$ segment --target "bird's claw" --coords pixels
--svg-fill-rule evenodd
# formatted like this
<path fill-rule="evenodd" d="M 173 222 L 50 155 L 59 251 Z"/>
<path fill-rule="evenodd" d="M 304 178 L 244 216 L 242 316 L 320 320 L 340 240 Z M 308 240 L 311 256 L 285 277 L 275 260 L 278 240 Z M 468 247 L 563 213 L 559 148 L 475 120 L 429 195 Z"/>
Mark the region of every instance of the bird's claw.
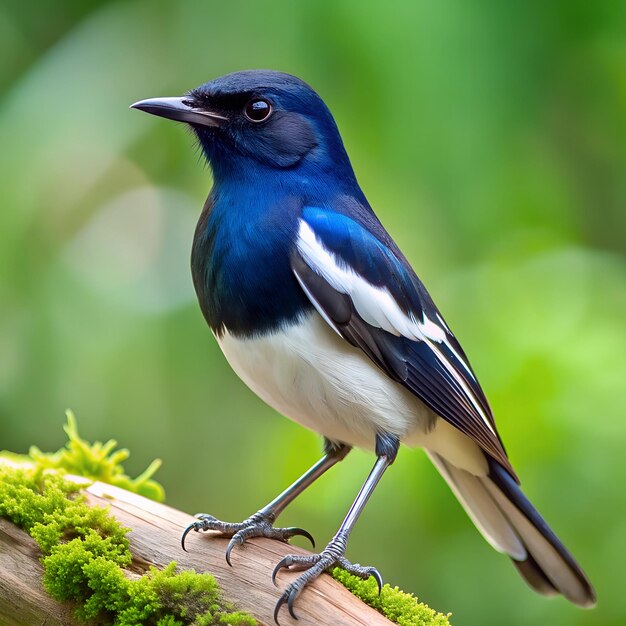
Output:
<path fill-rule="evenodd" d="M 279 626 L 278 616 L 280 609 L 285 602 L 287 602 L 288 609 L 290 614 L 294 620 L 299 620 L 293 609 L 293 604 L 296 598 L 300 593 L 294 589 L 290 589 L 291 585 L 290 587 L 286 589 L 280 597 L 276 604 L 274 612 L 274 619 L 275 623 Z"/>
<path fill-rule="evenodd" d="M 337 565 L 349 573 L 358 577 L 364 580 L 366 580 L 371 577 L 375 579 L 378 589 L 378 593 L 380 596 L 384 582 L 380 572 L 375 567 L 369 566 L 362 566 L 359 564 L 353 564 L 344 557 L 340 557 L 337 562 Z"/>
<path fill-rule="evenodd" d="M 275 567 L 272 574 L 272 581 L 276 586 L 276 575 L 283 569 L 288 569 L 294 571 L 305 571 L 301 575 L 288 585 L 277 601 L 274 612 L 274 619 L 277 625 L 280 608 L 286 603 L 291 617 L 298 620 L 293 607 L 295 601 L 307 584 L 321 575 L 324 571 L 337 566 L 364 580 L 373 577 L 377 583 L 379 595 L 382 589 L 383 580 L 381 575 L 376 568 L 362 566 L 358 564 L 353 564 L 343 556 L 344 546 L 335 538 L 320 554 L 316 554 L 303 556 L 290 554 L 284 557 Z"/>
<path fill-rule="evenodd" d="M 315 540 L 309 532 L 299 527 L 276 528 L 271 524 L 274 520 L 272 516 L 259 512 L 240 523 L 231 523 L 221 521 L 209 514 L 196 514 L 196 520 L 187 526 L 181 538 L 181 546 L 186 552 L 185 543 L 186 537 L 192 530 L 198 532 L 212 530 L 219 532 L 222 536 L 231 538 L 226 550 L 225 558 L 228 564 L 232 566 L 230 558 L 232 550 L 236 545 L 241 546 L 249 539 L 255 537 L 264 537 L 276 539 L 286 543 L 294 536 L 305 536 L 315 548 Z"/>
<path fill-rule="evenodd" d="M 306 570 L 317 563 L 322 557 L 320 554 L 309 555 L 305 556 L 295 555 L 289 555 L 285 556 L 275 567 L 271 576 L 273 584 L 277 586 L 276 577 L 279 571 L 284 568 L 294 571 Z"/>

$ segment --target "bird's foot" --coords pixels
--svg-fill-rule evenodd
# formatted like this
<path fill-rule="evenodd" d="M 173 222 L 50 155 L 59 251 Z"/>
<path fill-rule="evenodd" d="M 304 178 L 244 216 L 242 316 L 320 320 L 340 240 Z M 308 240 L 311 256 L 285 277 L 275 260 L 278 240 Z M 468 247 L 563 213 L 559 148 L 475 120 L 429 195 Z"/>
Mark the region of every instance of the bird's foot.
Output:
<path fill-rule="evenodd" d="M 197 532 L 211 530 L 218 531 L 222 536 L 231 538 L 225 553 L 227 563 L 231 566 L 230 555 L 235 545 L 241 546 L 249 539 L 255 537 L 265 537 L 279 540 L 286 543 L 294 536 L 305 536 L 315 548 L 314 539 L 308 531 L 298 527 L 276 528 L 272 525 L 275 520 L 273 515 L 260 511 L 240 523 L 223 522 L 208 514 L 196 514 L 196 521 L 187 526 L 181 538 L 182 549 L 186 551 L 185 540 L 188 534 L 193 530 Z"/>
<path fill-rule="evenodd" d="M 294 571 L 304 571 L 304 573 L 291 583 L 284 591 L 277 602 L 274 612 L 274 620 L 278 625 L 278 615 L 282 606 L 286 603 L 290 614 L 294 619 L 298 619 L 293 607 L 295 601 L 306 585 L 321 575 L 324 571 L 337 566 L 362 579 L 367 579 L 371 576 L 375 578 L 380 594 L 383 584 L 382 577 L 376 568 L 363 566 L 351 563 L 344 556 L 348 537 L 339 532 L 331 541 L 321 553 L 303 556 L 299 555 L 287 555 L 277 564 L 272 574 L 272 580 L 276 585 L 276 577 L 281 569 L 288 569 Z"/>

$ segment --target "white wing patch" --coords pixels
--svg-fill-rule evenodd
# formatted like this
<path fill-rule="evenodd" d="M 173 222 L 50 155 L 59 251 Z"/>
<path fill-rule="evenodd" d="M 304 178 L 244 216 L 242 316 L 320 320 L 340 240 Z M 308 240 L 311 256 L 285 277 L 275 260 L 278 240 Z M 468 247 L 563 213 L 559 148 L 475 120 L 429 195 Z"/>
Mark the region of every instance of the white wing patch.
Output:
<path fill-rule="evenodd" d="M 299 231 L 298 250 L 307 264 L 322 277 L 338 292 L 350 296 L 356 310 L 365 322 L 397 336 L 401 335 L 414 340 L 421 339 L 424 335 L 418 323 L 413 316 L 407 316 L 398 305 L 387 288 L 376 287 L 352 270 L 339 264 L 334 254 L 326 249 L 306 222 L 301 219 Z"/>
<path fill-rule="evenodd" d="M 440 322 L 429 319 L 425 314 L 422 321 L 417 320 L 412 313 L 406 314 L 400 307 L 387 288 L 374 286 L 353 270 L 338 261 L 336 255 L 326 249 L 313 230 L 302 218 L 299 227 L 297 246 L 298 251 L 307 265 L 325 280 L 335 290 L 350 297 L 357 312 L 364 321 L 372 326 L 382 329 L 396 336 L 402 336 L 411 340 L 426 342 L 443 365 L 459 384 L 490 431 L 495 434 L 494 428 L 467 384 L 448 361 L 436 344 L 445 344 L 472 379 L 475 379 L 470 369 L 449 341 L 447 334 L 448 328 L 438 314 Z M 322 317 L 337 332 L 339 331 L 319 306 L 296 274 L 296 277 Z"/>
<path fill-rule="evenodd" d="M 412 313 L 406 314 L 400 307 L 387 288 L 374 286 L 350 268 L 341 265 L 334 254 L 325 248 L 309 225 L 301 219 L 297 247 L 308 266 L 325 279 L 336 291 L 350 296 L 358 313 L 368 324 L 380 328 L 397 336 L 402 336 L 414 340 L 429 340 L 446 344 L 464 366 L 464 362 L 449 343 L 445 330 L 437 323 L 424 316 L 423 321 L 418 321 Z"/>
<path fill-rule="evenodd" d="M 311 228 L 305 221 L 301 220 L 297 245 L 298 250 L 305 262 L 337 291 L 350 296 L 357 311 L 364 321 L 371 325 L 385 330 L 397 336 L 402 335 L 416 340 L 421 334 L 415 320 L 405 315 L 386 288 L 376 287 L 365 280 L 350 268 L 342 267 L 337 261 L 336 256 L 322 245 Z"/>

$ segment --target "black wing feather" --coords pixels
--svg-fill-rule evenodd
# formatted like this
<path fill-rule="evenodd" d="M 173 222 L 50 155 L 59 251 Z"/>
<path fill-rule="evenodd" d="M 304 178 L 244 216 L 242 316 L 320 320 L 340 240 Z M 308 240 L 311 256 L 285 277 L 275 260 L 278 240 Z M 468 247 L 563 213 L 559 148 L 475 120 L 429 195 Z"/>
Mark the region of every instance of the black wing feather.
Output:
<path fill-rule="evenodd" d="M 473 439 L 492 457 L 496 460 L 517 480 L 516 476 L 495 428 L 495 423 L 488 403 L 466 360 L 461 364 L 453 351 L 442 343 L 432 345 L 425 341 L 418 341 L 395 335 L 366 323 L 357 312 L 349 295 L 339 292 L 309 266 L 297 251 L 292 257 L 292 269 L 306 293 L 334 329 L 352 345 L 359 348 L 390 377 L 406 387 L 438 415 Z M 437 356 L 435 350 L 440 350 L 443 357 L 467 386 L 493 426 L 493 432 L 486 426 L 482 417 L 455 376 L 448 370 Z M 461 358 L 466 358 L 458 343 L 446 328 L 447 335 L 452 338 L 451 345 Z M 433 309 L 432 316 L 441 316 L 428 296 L 423 303 L 428 309 Z"/>

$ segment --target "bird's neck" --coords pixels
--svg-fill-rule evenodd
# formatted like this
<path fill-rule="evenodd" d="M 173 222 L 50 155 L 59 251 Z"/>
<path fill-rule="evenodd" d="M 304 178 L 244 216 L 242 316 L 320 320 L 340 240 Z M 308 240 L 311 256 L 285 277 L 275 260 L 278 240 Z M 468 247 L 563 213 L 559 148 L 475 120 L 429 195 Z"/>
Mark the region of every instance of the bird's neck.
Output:
<path fill-rule="evenodd" d="M 209 160 L 214 177 L 214 191 L 245 195 L 247 188 L 253 193 L 261 190 L 269 196 L 294 195 L 307 198 L 309 202 L 319 203 L 342 194 L 358 197 L 362 194 L 348 158 L 344 153 L 345 159 L 336 158 L 331 161 L 321 155 L 317 158 L 307 158 L 294 167 L 278 168 L 264 163 L 250 157 L 213 155 Z"/>

